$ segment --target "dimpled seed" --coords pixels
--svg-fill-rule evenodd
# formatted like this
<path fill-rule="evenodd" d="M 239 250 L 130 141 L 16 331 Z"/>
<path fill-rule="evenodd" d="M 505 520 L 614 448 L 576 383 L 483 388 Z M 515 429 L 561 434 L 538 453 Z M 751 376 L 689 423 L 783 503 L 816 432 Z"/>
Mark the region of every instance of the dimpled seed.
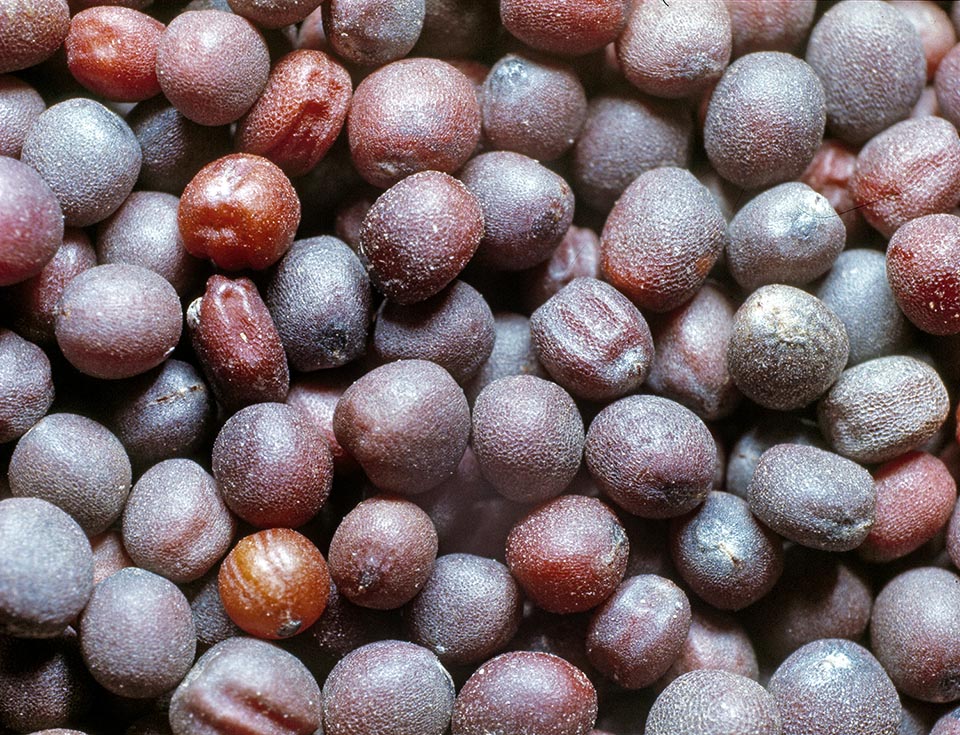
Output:
<path fill-rule="evenodd" d="M 209 277 L 203 297 L 193 302 L 188 309 L 186 321 L 195 353 L 216 397 L 229 412 L 251 404 L 285 400 L 288 391 L 290 379 L 286 358 L 281 340 L 270 314 L 253 282 L 246 278 L 231 280 L 219 275 Z"/>
<path fill-rule="evenodd" d="M 185 248 L 195 257 L 208 258 L 217 266 L 227 270 L 264 269 L 278 261 L 291 246 L 300 222 L 301 204 L 290 181 L 276 165 L 261 156 L 238 153 L 219 158 L 201 169 L 187 185 L 181 196 L 178 221 Z"/>
<path fill-rule="evenodd" d="M 773 51 L 796 52 L 805 40 L 812 24 L 816 10 L 816 0 L 725 0 L 731 19 L 733 43 L 733 57 L 739 57 L 756 51 Z"/>
<path fill-rule="evenodd" d="M 748 489 L 749 508 L 764 524 L 789 539 L 809 547 L 829 551 L 848 551 L 860 545 L 868 535 L 874 522 L 876 510 L 876 491 L 873 479 L 867 471 L 855 463 L 838 455 L 813 447 L 794 444 L 779 444 L 769 449 L 761 456 Z"/>
<path fill-rule="evenodd" d="M 39 115 L 46 109 L 46 105 L 37 90 L 13 75 L 0 75 L 0 156 L 19 158 L 24 140 L 30 127 Z"/>
<path fill-rule="evenodd" d="M 637 389 L 649 374 L 654 351 L 650 330 L 642 314 L 624 295 L 608 284 L 594 278 L 576 278 L 536 310 L 530 318 L 530 331 L 537 356 L 552 378 L 577 397 L 598 401 L 613 399 Z"/>
<path fill-rule="evenodd" d="M 859 462 L 870 463 L 887 461 L 909 450 L 919 447 L 939 430 L 949 414 L 950 402 L 945 385 L 933 368 L 911 357 L 897 355 L 870 360 L 845 371 L 818 405 L 818 413 L 821 432 L 835 451 Z"/>
<path fill-rule="evenodd" d="M 0 47 L 3 51 L 0 61 L 0 74 L 29 68 L 47 59 L 54 54 L 61 45 L 69 30 L 70 24 L 70 8 L 65 0 L 4 0 L 0 7 Z"/>
<path fill-rule="evenodd" d="M 55 193 L 31 167 L 13 158 L 0 157 L 0 287 L 19 283 L 38 275 L 55 255 L 64 238 L 64 218 Z"/>
<path fill-rule="evenodd" d="M 170 703 L 169 725 L 175 735 L 221 735 L 226 732 L 256 732 L 283 735 L 313 735 L 321 726 L 321 693 L 313 675 L 295 656 L 263 641 L 242 637 L 235 637 L 216 644 L 200 658 L 174 693 Z"/>
<path fill-rule="evenodd" d="M 45 416 L 54 400 L 55 392 L 49 360 L 43 350 L 12 331 L 0 328 L 0 445 L 18 439 Z"/>

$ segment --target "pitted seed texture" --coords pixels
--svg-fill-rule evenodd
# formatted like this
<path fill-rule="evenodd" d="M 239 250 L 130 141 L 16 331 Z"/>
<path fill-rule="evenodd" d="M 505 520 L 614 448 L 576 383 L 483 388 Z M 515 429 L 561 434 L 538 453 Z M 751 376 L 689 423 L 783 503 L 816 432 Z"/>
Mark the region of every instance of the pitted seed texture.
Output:
<path fill-rule="evenodd" d="M 933 368 L 911 357 L 896 355 L 867 361 L 845 371 L 818 405 L 819 424 L 824 436 L 836 452 L 859 462 L 870 463 L 887 461 L 909 450 L 917 448 L 936 433 L 946 420 L 949 410 L 949 399 L 943 381 Z"/>
<path fill-rule="evenodd" d="M 737 386 L 747 397 L 765 407 L 778 410 L 792 410 L 808 405 L 824 394 L 839 377 L 848 360 L 849 342 L 843 322 L 822 301 L 799 289 L 784 285 L 771 285 L 759 288 L 742 304 L 736 314 L 727 354 L 728 368 Z"/>
<path fill-rule="evenodd" d="M 690 300 L 703 284 L 722 251 L 726 223 L 713 196 L 689 171 L 670 167 L 652 169 L 641 175 L 628 187 L 607 218 L 601 237 L 601 266 L 605 279 L 625 294 L 640 308 L 661 312 L 675 308 Z"/>
<path fill-rule="evenodd" d="M 633 391 L 643 383 L 650 371 L 654 351 L 652 335 L 645 319 L 638 309 L 617 289 L 595 278 L 576 278 L 536 310 L 530 318 L 530 331 L 538 359 L 555 381 L 578 397 L 596 401 L 610 400 Z"/>
<path fill-rule="evenodd" d="M 849 143 L 860 144 L 907 116 L 922 91 L 926 76 L 926 63 L 919 35 L 906 17 L 891 5 L 874 0 L 844 0 L 828 10 L 814 26 L 806 51 L 806 60 L 814 69 L 822 82 L 826 96 L 827 122 L 833 134 Z"/>
<path fill-rule="evenodd" d="M 649 518 L 665 518 L 683 515 L 699 505 L 712 487 L 717 460 L 716 444 L 703 421 L 688 409 L 668 399 L 652 396 L 629 396 L 606 406 L 593 421 L 586 436 L 585 457 L 589 472 L 601 489 L 618 505 L 630 513 Z"/>
<path fill-rule="evenodd" d="M 779 444 L 769 449 L 761 456 L 748 489 L 749 508 L 765 525 L 789 539 L 809 547 L 826 551 L 848 551 L 860 545 L 873 527 L 876 511 L 876 490 L 871 476 L 866 470 L 850 460 L 815 447 L 792 444 Z"/>
<path fill-rule="evenodd" d="M 730 182 L 746 189 L 766 186 L 799 177 L 811 162 L 822 141 L 826 118 L 824 88 L 811 67 L 800 59 L 781 52 L 761 52 L 747 55 L 732 63 L 712 92 L 704 125 L 704 145 L 711 163 L 718 173 Z"/>

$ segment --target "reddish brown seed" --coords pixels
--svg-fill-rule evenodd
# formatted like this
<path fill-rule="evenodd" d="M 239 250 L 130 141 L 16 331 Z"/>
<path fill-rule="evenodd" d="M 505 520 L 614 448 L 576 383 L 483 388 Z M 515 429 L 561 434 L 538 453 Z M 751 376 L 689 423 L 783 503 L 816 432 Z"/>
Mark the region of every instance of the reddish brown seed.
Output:
<path fill-rule="evenodd" d="M 757 51 L 781 51 L 791 53 L 797 52 L 805 40 L 812 24 L 816 10 L 816 0 L 725 0 L 731 21 L 733 48 L 733 56 L 737 57 Z"/>
<path fill-rule="evenodd" d="M 121 530 L 110 530 L 90 538 L 94 561 L 94 586 L 116 572 L 124 568 L 136 566 L 124 548 Z"/>
<path fill-rule="evenodd" d="M 610 599 L 594 614 L 587 635 L 587 654 L 592 664 L 605 675 L 624 688 L 637 689 L 650 685 L 666 672 L 680 653 L 689 632 L 691 617 L 690 605 L 684 592 L 672 582 L 656 575 L 641 575 L 626 579 Z"/>
<path fill-rule="evenodd" d="M 585 459 L 591 475 L 603 491 L 621 507 L 633 514 L 651 518 L 663 518 L 679 516 L 693 509 L 705 499 L 712 486 L 717 462 L 716 444 L 705 424 L 693 412 L 677 403 L 660 397 L 643 395 L 626 397 L 607 406 L 594 419 L 587 433 Z"/>
<path fill-rule="evenodd" d="M 638 388 L 649 374 L 653 353 L 653 343 L 649 328 L 642 314 L 624 295 L 608 284 L 593 278 L 576 278 L 534 312 L 530 321 L 530 329 L 538 358 L 555 381 L 576 396 L 596 401 L 607 400 L 621 396 Z"/>
<path fill-rule="evenodd" d="M 63 240 L 64 228 L 64 218 L 55 194 L 33 168 L 13 158 L 0 157 L 0 287 L 15 284 L 37 275 L 53 257 Z"/>
<path fill-rule="evenodd" d="M 162 36 L 157 54 L 157 75 L 164 94 L 186 118 L 203 125 L 225 125 L 238 119 L 249 110 L 266 85 L 270 66 L 269 52 L 263 37 L 249 21 L 237 15 L 219 10 L 184 11 L 171 22 Z"/>
<path fill-rule="evenodd" d="M 285 528 L 275 528 L 259 532 L 240 540 L 224 561 L 219 571 L 219 588 L 224 607 L 232 620 L 246 632 L 261 638 L 280 639 L 289 637 L 309 628 L 321 615 L 327 603 L 330 581 L 326 563 L 321 553 L 307 538 L 296 532 Z"/>
<path fill-rule="evenodd" d="M 40 94 L 31 86 L 13 75 L 0 75 L 0 156 L 19 158 L 24 140 L 28 130 L 39 115 L 47 108 Z"/>
<path fill-rule="evenodd" d="M 597 696 L 594 686 L 582 671 L 559 657 L 547 653 L 523 651 L 514 651 L 493 658 L 478 669 L 464 685 L 455 701 L 451 731 L 453 735 L 486 735 L 490 733 L 529 733 L 537 735 L 586 735 L 591 729 L 597 717 Z"/>
<path fill-rule="evenodd" d="M 333 536 L 328 556 L 331 575 L 339 591 L 352 602 L 363 607 L 387 610 L 400 607 L 415 597 L 430 575 L 438 548 L 437 534 L 432 522 L 425 512 L 412 502 L 387 495 L 380 495 L 360 503 L 344 517 Z"/>
<path fill-rule="evenodd" d="M 876 518 L 870 533 L 857 550 L 861 557 L 874 562 L 885 562 L 905 556 L 933 538 L 949 519 L 957 498 L 956 484 L 944 463 L 926 452 L 909 452 L 903 456 L 885 463 L 873 472 L 877 495 Z"/>
<path fill-rule="evenodd" d="M 647 384 L 652 392 L 674 400 L 690 408 L 705 420 L 716 420 L 732 413 L 740 403 L 742 396 L 727 367 L 726 353 L 733 327 L 735 310 L 734 302 L 726 292 L 715 285 L 707 282 L 690 302 L 652 321 L 654 357 Z"/>
<path fill-rule="evenodd" d="M 504 26 L 509 32 L 531 47 L 561 55 L 582 55 L 602 48 L 615 40 L 622 30 L 630 4 L 622 0 L 597 0 L 586 3 L 570 3 L 565 0 L 503 0 L 500 4 L 500 16 Z"/>
<path fill-rule="evenodd" d="M 227 420 L 217 437 L 212 450 L 211 465 L 220 490 L 228 507 L 242 519 L 261 528 L 300 526 L 312 519 L 324 505 L 330 492 L 333 472 L 332 458 L 323 437 L 309 424 L 307 417 L 294 407 L 277 403 L 259 403 L 242 409 Z"/>
<path fill-rule="evenodd" d="M 137 102 L 161 93 L 156 71 L 157 49 L 166 26 L 143 12 L 124 7 L 98 6 L 82 11 L 73 17 L 65 43 L 68 67 L 75 78 L 87 89 L 110 100 L 122 102 Z"/>
<path fill-rule="evenodd" d="M 642 174 L 628 187 L 607 218 L 601 237 L 601 266 L 606 279 L 641 308 L 659 312 L 676 308 L 692 298 L 703 284 L 722 251 L 726 223 L 714 197 L 689 171 L 665 166 Z"/>
<path fill-rule="evenodd" d="M 57 51 L 67 34 L 70 26 L 70 12 L 66 0 L 7 0 L 0 8 L 0 47 L 3 51 L 0 61 L 0 73 L 4 73 L 29 68 L 47 59 Z"/>
<path fill-rule="evenodd" d="M 941 115 L 953 123 L 960 122 L 960 95 L 957 90 L 957 81 L 960 77 L 960 47 L 954 46 L 940 62 L 934 81 L 934 86 L 936 98 Z"/>
<path fill-rule="evenodd" d="M 461 183 L 449 175 L 436 171 L 425 171 L 413 175 L 394 185 L 376 200 L 364 218 L 360 231 L 360 255 L 367 261 L 371 279 L 376 287 L 390 299 L 401 304 L 411 304 L 437 294 L 458 275 L 476 251 L 484 234 L 483 212 L 477 198 Z"/>
<path fill-rule="evenodd" d="M 950 214 L 930 214 L 907 222 L 895 232 L 889 243 L 886 262 L 888 280 L 898 305 L 911 322 L 924 331 L 939 336 L 960 333 L 960 217 Z"/>
<path fill-rule="evenodd" d="M 908 695 L 929 702 L 951 702 L 960 696 L 960 578 L 949 570 L 931 567 L 917 567 L 898 575 L 883 588 L 876 599 L 870 621 L 870 637 L 872 650 L 899 690 Z"/>
<path fill-rule="evenodd" d="M 703 91 L 720 78 L 730 59 L 732 44 L 730 16 L 722 0 L 672 0 L 668 3 L 644 0 L 635 4 L 622 34 L 617 40 L 617 57 L 625 77 L 643 92 L 660 97 L 675 98 L 686 97 Z"/>
<path fill-rule="evenodd" d="M 229 270 L 249 268 L 259 270 L 274 264 L 291 246 L 300 220 L 301 208 L 299 199 L 290 181 L 276 165 L 264 158 L 248 154 L 232 154 L 216 160 L 201 169 L 184 190 L 181 198 L 178 220 L 185 247 L 195 257 L 211 259 L 216 266 Z"/>
<path fill-rule="evenodd" d="M 289 388 L 290 377 L 283 346 L 269 312 L 253 282 L 246 278 L 231 280 L 219 275 L 209 277 L 204 296 L 191 304 L 187 311 L 187 324 L 196 354 L 215 395 L 228 411 L 234 411 L 247 405 L 263 402 L 283 402 Z"/>
<path fill-rule="evenodd" d="M 235 13 L 244 17 L 263 28 L 274 29 L 303 21 L 317 8 L 322 0 L 228 0 L 229 7 Z"/>
<path fill-rule="evenodd" d="M 248 113 L 238 123 L 234 141 L 238 150 L 263 156 L 274 162 L 290 176 L 300 176 L 311 170 L 330 149 L 344 124 L 352 93 L 352 83 L 346 69 L 321 51 L 300 50 L 290 53 L 275 64 L 263 92 Z"/>
<path fill-rule="evenodd" d="M 586 611 L 599 605 L 611 595 L 623 579 L 629 554 L 629 543 L 624 529 L 614 513 L 603 503 L 595 499 L 577 495 L 567 495 L 549 501 L 532 512 L 511 530 L 506 547 L 506 560 L 508 567 L 527 595 L 539 607 L 547 611 L 563 614 Z"/>
<path fill-rule="evenodd" d="M 437 59 L 420 58 L 401 60 L 380 68 L 365 79 L 357 88 L 350 107 L 347 124 L 351 155 L 357 170 L 364 179 L 376 186 L 387 188 L 412 173 L 429 170 L 451 173 L 459 169 L 473 153 L 480 138 L 481 114 L 474 87 L 468 78 L 455 68 Z"/>
<path fill-rule="evenodd" d="M 960 139 L 954 126 L 939 117 L 924 117 L 901 122 L 885 130 L 867 143 L 859 153 L 855 171 L 849 186 L 855 203 L 861 210 L 867 222 L 888 238 L 908 220 L 924 215 L 951 211 L 960 201 Z"/>

